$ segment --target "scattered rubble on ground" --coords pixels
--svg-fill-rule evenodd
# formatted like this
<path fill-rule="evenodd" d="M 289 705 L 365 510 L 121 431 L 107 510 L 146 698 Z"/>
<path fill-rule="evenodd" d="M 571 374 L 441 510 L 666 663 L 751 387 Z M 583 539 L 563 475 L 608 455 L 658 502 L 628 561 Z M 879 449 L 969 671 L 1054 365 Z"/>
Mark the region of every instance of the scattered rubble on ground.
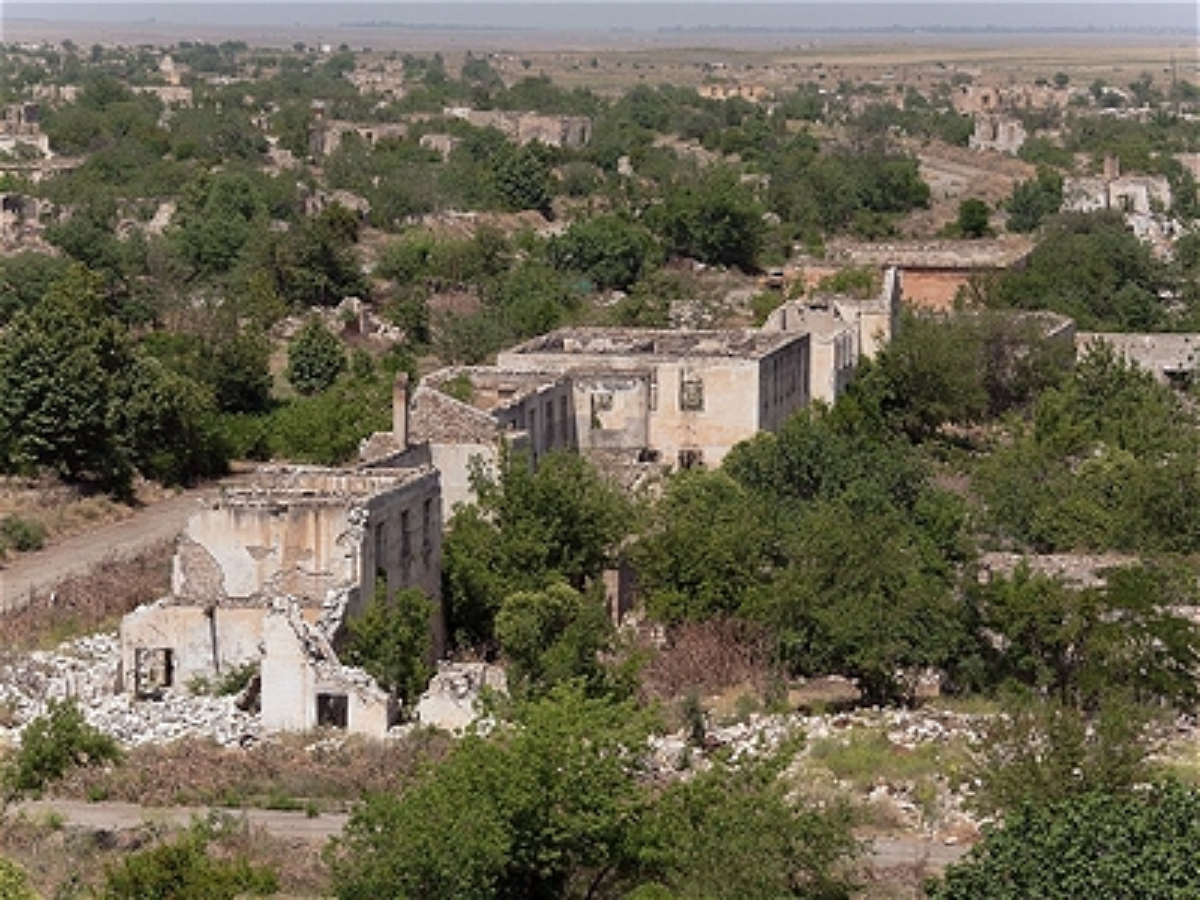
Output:
<path fill-rule="evenodd" d="M 0 742 L 16 743 L 25 724 L 45 712 L 50 701 L 77 698 L 88 721 L 126 746 L 166 742 L 187 737 L 211 738 L 224 746 L 243 745 L 258 738 L 261 730 L 257 717 L 236 708 L 236 696 L 191 695 L 168 690 L 155 700 L 138 700 L 130 693 L 118 693 L 120 653 L 117 634 L 96 634 L 68 642 L 51 652 L 41 651 L 0 660 Z"/>

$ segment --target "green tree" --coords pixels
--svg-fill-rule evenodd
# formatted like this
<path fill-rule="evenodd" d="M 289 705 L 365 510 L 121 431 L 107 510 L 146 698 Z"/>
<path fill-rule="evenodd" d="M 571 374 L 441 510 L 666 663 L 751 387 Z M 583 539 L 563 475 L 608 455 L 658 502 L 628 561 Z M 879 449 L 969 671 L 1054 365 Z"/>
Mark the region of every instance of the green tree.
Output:
<path fill-rule="evenodd" d="M 266 207 L 256 186 L 247 175 L 236 172 L 222 172 L 217 174 L 201 174 L 185 188 L 179 211 L 172 224 L 172 237 L 181 254 L 201 279 L 229 272 L 256 230 L 266 228 Z"/>
<path fill-rule="evenodd" d="M 50 700 L 45 713 L 28 723 L 22 733 L 20 749 L 6 762 L 3 775 L 6 803 L 24 796 L 40 796 L 49 784 L 60 779 L 74 767 L 102 765 L 121 761 L 123 755 L 117 743 L 110 737 L 88 723 L 77 703 L 72 700 Z"/>
<path fill-rule="evenodd" d="M 777 523 L 753 494 L 724 472 L 686 471 L 671 478 L 629 554 L 638 575 L 638 585 L 649 613 L 667 623 L 702 620 L 716 616 L 737 614 L 751 607 L 756 592 L 762 590 L 779 558 L 779 536 Z"/>
<path fill-rule="evenodd" d="M 992 687 L 1012 682 L 1049 697 L 1065 706 L 1086 711 L 1098 708 L 1107 696 L 1125 693 L 1141 704 L 1170 706 L 1186 713 L 1194 709 L 1200 698 L 1192 673 L 1200 661 L 1200 629 L 1181 612 L 1195 601 L 1187 576 L 1158 567 L 1119 567 L 1107 571 L 1104 586 L 1077 589 L 1051 577 L 1034 574 L 1022 566 L 1010 577 L 997 577 L 969 588 L 966 596 L 985 659 L 986 683 Z"/>
<path fill-rule="evenodd" d="M 601 691 L 610 685 L 600 654 L 611 650 L 614 630 L 603 601 L 559 582 L 539 591 L 516 592 L 504 599 L 495 619 L 495 632 L 501 651 L 508 663 L 507 673 L 510 689 L 526 695 L 543 692 L 557 685 L 573 681 L 585 684 L 592 691 Z"/>
<path fill-rule="evenodd" d="M 989 222 L 990 211 L 986 203 L 978 198 L 969 198 L 960 202 L 957 215 L 956 226 L 956 231 L 964 237 L 974 239 L 983 238 L 991 233 Z"/>
<path fill-rule="evenodd" d="M 387 429 L 391 420 L 391 391 L 390 380 L 374 375 L 368 378 L 341 379 L 329 389 L 318 394 L 293 398 L 272 411 L 267 422 L 267 433 L 263 439 L 273 455 L 281 458 L 321 465 L 340 465 L 353 458 L 362 440 L 374 433 Z"/>
<path fill-rule="evenodd" d="M 117 428 L 131 463 L 142 475 L 165 484 L 189 484 L 200 478 L 224 473 L 227 468 L 227 449 L 221 437 L 215 415 L 215 406 L 211 393 L 190 378 L 169 371 L 155 359 L 139 355 L 127 373 L 128 388 L 114 412 L 118 420 Z"/>
<path fill-rule="evenodd" d="M 311 316 L 295 338 L 289 343 L 286 376 L 290 384 L 302 394 L 318 394 L 330 388 L 345 369 L 347 364 L 346 355 L 340 341 L 319 317 Z"/>
<path fill-rule="evenodd" d="M 25 251 L 0 259 L 0 325 L 7 324 L 16 313 L 33 307 L 56 281 L 60 281 L 66 274 L 71 263 L 59 256 L 29 251 Z"/>
<path fill-rule="evenodd" d="M 1053 900 L 1091 896 L 1145 900 L 1195 897 L 1200 879 L 1200 859 L 1193 850 L 1200 837 L 1200 795 L 1192 788 L 1175 783 L 1153 785 L 1143 791 L 1116 794 L 1092 793 L 1055 803 L 1032 805 L 1014 811 L 960 862 L 949 867 L 944 877 L 927 886 L 927 896 L 936 900 L 998 900 L 1017 897 L 1035 897 Z"/>
<path fill-rule="evenodd" d="M 758 256 L 764 244 L 766 233 L 762 207 L 731 169 L 715 168 L 694 181 L 681 183 L 667 191 L 661 208 L 654 212 L 655 228 L 662 237 L 669 252 L 717 265 L 735 266 L 748 271 L 756 269 Z"/>
<path fill-rule="evenodd" d="M 548 216 L 551 212 L 552 189 L 550 159 L 550 149 L 539 143 L 535 142 L 516 148 L 507 148 L 494 157 L 491 171 L 493 187 L 502 209 L 511 211 L 536 210 Z"/>
<path fill-rule="evenodd" d="M 664 896 L 700 900 L 740 900 L 751 897 L 806 898 L 813 900 L 844 900 L 855 895 L 856 884 L 851 862 L 861 852 L 851 830 L 853 818 L 848 808 L 834 805 L 822 810 L 810 808 L 792 796 L 784 770 L 794 755 L 786 750 L 735 763 L 715 759 L 709 769 L 667 788 L 647 818 L 646 884 L 664 887 Z"/>
<path fill-rule="evenodd" d="M 199 822 L 178 838 L 131 854 L 106 870 L 104 885 L 98 895 L 103 900 L 230 900 L 250 896 L 268 896 L 278 892 L 278 879 L 270 869 L 253 865 L 243 856 L 229 857 L 212 853 L 208 848 L 214 836 L 213 826 Z"/>
<path fill-rule="evenodd" d="M 552 265 L 559 270 L 579 273 L 594 283 L 598 288 L 627 290 L 645 274 L 654 262 L 655 250 L 651 236 L 645 229 L 622 218 L 610 215 L 578 220 L 572 223 L 564 234 L 551 240 L 547 248 L 547 255 Z"/>
<path fill-rule="evenodd" d="M 477 468 L 472 480 L 477 502 L 456 510 L 444 544 L 444 584 L 451 632 L 470 642 L 491 639 L 495 617 L 505 598 L 520 591 L 539 591 L 560 580 L 581 591 L 599 577 L 618 544 L 632 527 L 634 509 L 618 488 L 608 483 L 580 454 L 555 451 L 540 458 L 535 468 L 526 455 L 505 455 L 494 474 Z"/>
<path fill-rule="evenodd" d="M 1061 215 L 1046 228 L 1045 235 L 1022 268 L 1005 272 L 988 299 L 993 305 L 1026 309 L 1049 309 L 1073 318 L 1080 329 L 1107 331 L 1153 331 L 1170 329 L 1173 314 L 1159 296 L 1168 281 L 1165 266 L 1154 259 L 1147 245 L 1140 241 L 1126 226 L 1119 212 L 1098 213 Z"/>
<path fill-rule="evenodd" d="M 917 672 L 924 668 L 944 666 L 959 653 L 965 636 L 960 607 L 953 594 L 954 572 L 932 533 L 865 486 L 853 489 L 839 500 L 816 504 L 785 551 L 789 566 L 775 579 L 771 593 L 762 602 L 759 617 L 778 632 L 784 661 L 795 671 L 808 675 L 837 673 L 854 678 L 865 702 L 879 704 L 912 700 Z"/>
<path fill-rule="evenodd" d="M 406 704 L 412 704 L 426 688 L 431 672 L 428 661 L 431 655 L 431 620 L 434 608 L 430 599 L 417 589 L 400 590 L 389 596 L 386 583 L 379 578 L 373 597 L 361 614 L 350 619 L 348 625 L 349 638 L 345 653 L 345 661 L 363 668 L 376 679 L 383 688 Z"/>
<path fill-rule="evenodd" d="M 354 811 L 342 838 L 335 841 L 329 853 L 335 895 L 341 900 L 376 898 L 500 898 L 609 897 L 627 879 L 634 864 L 632 839 L 647 798 L 635 774 L 650 726 L 650 719 L 631 704 L 586 698 L 577 688 L 561 687 L 540 700 L 517 706 L 512 724 L 502 724 L 487 738 L 471 733 L 456 744 L 446 759 L 426 773 L 401 796 L 376 793 Z"/>
<path fill-rule="evenodd" d="M 1148 735 L 1158 724 L 1156 711 L 1130 702 L 1128 696 L 1113 692 L 1098 708 L 1089 712 L 1021 692 L 1008 692 L 1002 702 L 1001 713 L 984 727 L 969 775 L 977 786 L 971 804 L 987 816 L 1066 800 L 1096 792 L 1112 794 L 1133 793 L 1154 777 L 1154 766 L 1149 760 L 1155 748 Z"/>
<path fill-rule="evenodd" d="M 53 286 L 35 307 L 19 314 L 0 338 L 0 459 L 8 471 L 33 471 L 45 468 L 75 479 L 90 477 L 119 490 L 128 485 L 133 468 L 114 427 L 115 399 L 123 396 L 125 376 L 133 362 L 132 346 L 118 325 L 104 314 L 98 280 L 80 267 Z"/>
<path fill-rule="evenodd" d="M 1063 199 L 1063 179 L 1052 169 L 1044 165 L 1038 167 L 1036 177 L 1016 184 L 1007 203 L 1007 227 L 1010 231 L 1023 233 L 1032 232 L 1061 208 Z"/>
<path fill-rule="evenodd" d="M 1016 427 L 1013 439 L 978 463 L 973 481 L 985 505 L 985 524 L 996 536 L 1047 552 L 1058 550 L 1184 550 L 1200 545 L 1200 532 L 1193 512 L 1200 493 L 1200 470 L 1197 466 L 1194 414 L 1168 387 L 1156 383 L 1150 374 L 1125 360 L 1104 343 L 1089 348 L 1069 379 L 1043 393 L 1034 407 L 1032 427 Z"/>

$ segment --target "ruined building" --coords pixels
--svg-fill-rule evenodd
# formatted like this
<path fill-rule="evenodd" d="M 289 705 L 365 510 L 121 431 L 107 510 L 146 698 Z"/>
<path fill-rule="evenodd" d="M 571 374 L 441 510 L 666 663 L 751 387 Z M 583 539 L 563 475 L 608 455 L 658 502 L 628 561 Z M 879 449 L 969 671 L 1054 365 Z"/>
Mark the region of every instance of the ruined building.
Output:
<path fill-rule="evenodd" d="M 261 715 L 266 731 L 305 730 L 321 724 L 381 735 L 397 715 L 388 697 L 363 673 L 341 666 L 334 649 L 346 620 L 360 612 L 381 580 L 391 591 L 414 586 L 436 600 L 440 595 L 441 519 L 439 474 L 427 467 L 408 470 L 359 470 L 285 469 L 259 474 L 245 487 L 227 488 L 218 500 L 195 512 L 181 537 L 174 560 L 172 594 L 125 616 L 120 629 L 123 689 L 147 698 L 165 689 L 186 689 L 217 683 L 228 674 L 249 665 L 261 665 Z M 435 657 L 443 654 L 445 638 L 441 608 L 435 606 L 430 625 Z"/>
<path fill-rule="evenodd" d="M 1022 122 L 1013 116 L 993 114 L 977 114 L 974 123 L 974 130 L 969 139 L 970 149 L 979 151 L 993 150 L 1013 155 L 1017 154 L 1028 138 L 1028 134 Z"/>
<path fill-rule="evenodd" d="M 391 465 L 431 465 L 442 475 L 443 510 L 448 517 L 456 503 L 471 499 L 470 473 L 473 463 L 494 464 L 503 444 L 527 450 L 533 461 L 557 448 L 585 453 L 616 468 L 717 466 L 735 444 L 763 430 L 773 430 L 809 402 L 810 335 L 748 330 L 686 331 L 594 328 L 558 330 L 501 353 L 495 366 L 449 368 L 430 376 L 409 396 L 405 382 L 398 385 L 392 433 L 376 436 L 362 448 L 364 456 Z"/>
<path fill-rule="evenodd" d="M 764 332 L 803 333 L 809 336 L 809 380 L 811 399 L 832 404 L 852 380 L 860 359 L 874 357 L 891 339 L 897 328 L 902 296 L 901 278 L 898 269 L 889 268 L 884 271 L 883 286 L 879 296 L 864 300 L 842 295 L 818 295 L 808 299 L 788 301 L 772 312 L 763 325 Z"/>
<path fill-rule="evenodd" d="M 19 103 L 5 107 L 0 125 L 0 153 L 17 156 L 27 153 L 39 158 L 52 156 L 48 136 L 42 131 L 40 105 L 33 103 Z"/>

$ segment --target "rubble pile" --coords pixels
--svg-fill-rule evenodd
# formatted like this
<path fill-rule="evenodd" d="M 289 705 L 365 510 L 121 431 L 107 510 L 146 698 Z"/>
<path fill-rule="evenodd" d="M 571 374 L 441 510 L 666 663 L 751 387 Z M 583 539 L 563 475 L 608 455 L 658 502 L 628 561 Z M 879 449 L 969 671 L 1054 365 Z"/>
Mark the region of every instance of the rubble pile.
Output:
<path fill-rule="evenodd" d="M 129 693 L 118 693 L 120 652 L 116 634 L 97 634 L 71 641 L 50 652 L 39 652 L 0 659 L 0 742 L 17 743 L 23 726 L 46 711 L 49 701 L 76 698 L 89 723 L 127 746 L 167 742 L 185 737 L 209 737 L 224 746 L 241 745 L 258 738 L 261 730 L 257 717 L 237 709 L 235 696 L 193 695 L 166 690 L 158 700 L 137 700 Z"/>

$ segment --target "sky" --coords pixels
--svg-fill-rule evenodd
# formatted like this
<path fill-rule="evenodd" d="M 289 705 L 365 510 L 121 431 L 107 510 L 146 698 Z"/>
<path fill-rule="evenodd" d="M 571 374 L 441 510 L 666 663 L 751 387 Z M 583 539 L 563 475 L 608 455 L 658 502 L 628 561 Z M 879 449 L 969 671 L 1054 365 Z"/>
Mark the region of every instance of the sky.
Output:
<path fill-rule="evenodd" d="M 175 0 L 136 3 L 108 0 L 80 3 L 75 0 L 0 0 L 4 18 L 94 21 L 212 23 L 215 15 L 228 24 L 286 23 L 311 25 L 390 24 L 494 28 L 607 30 L 734 29 L 826 30 L 831 29 L 1064 29 L 1197 31 L 1198 0 L 1187 2 L 1076 2 L 1044 3 L 1037 0 L 914 2 L 910 0 L 873 0 L 869 2 L 808 2 L 804 0 L 694 0 L 688 3 L 652 3 L 615 0 L 558 0 L 554 3 L 489 0 L 442 0 L 436 3 L 399 0 L 384 3 L 361 0 L 314 2 L 213 0 L 203 3 Z"/>

